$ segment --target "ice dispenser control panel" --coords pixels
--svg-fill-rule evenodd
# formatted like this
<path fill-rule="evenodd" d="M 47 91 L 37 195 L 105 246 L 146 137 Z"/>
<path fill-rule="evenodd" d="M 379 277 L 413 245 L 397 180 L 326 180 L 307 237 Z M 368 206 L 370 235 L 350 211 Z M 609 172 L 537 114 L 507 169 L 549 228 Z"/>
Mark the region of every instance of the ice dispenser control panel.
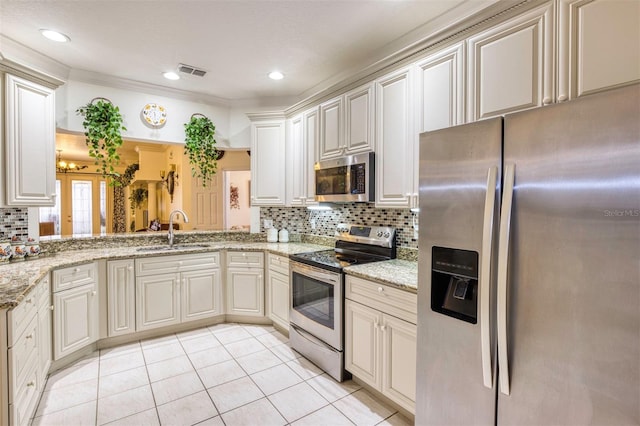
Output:
<path fill-rule="evenodd" d="M 471 323 L 477 323 L 478 286 L 478 252 L 472 251 L 440 247 L 432 247 L 431 295 L 431 307 L 433 311 Z"/>

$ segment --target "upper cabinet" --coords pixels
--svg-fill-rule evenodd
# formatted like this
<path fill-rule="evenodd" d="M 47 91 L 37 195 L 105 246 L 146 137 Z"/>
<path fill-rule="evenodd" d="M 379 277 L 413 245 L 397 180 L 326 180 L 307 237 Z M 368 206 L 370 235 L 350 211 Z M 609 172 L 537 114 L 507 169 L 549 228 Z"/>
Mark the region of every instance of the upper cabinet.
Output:
<path fill-rule="evenodd" d="M 413 126 L 413 67 L 407 67 L 394 72 L 377 80 L 376 85 L 376 207 L 417 207 L 417 165 L 418 151 L 417 134 Z"/>
<path fill-rule="evenodd" d="M 9 206 L 53 206 L 55 202 L 55 111 L 54 90 L 50 88 L 10 74 L 4 74 L 4 90 L 3 103 L 5 120 L 4 125 L 5 145 L 3 171 L 4 176 L 0 177 L 0 185 L 4 186 L 5 193 L 0 203 Z"/>
<path fill-rule="evenodd" d="M 286 167 L 285 148 L 285 119 L 281 117 L 251 122 L 252 143 L 251 150 L 251 170 L 252 174 L 251 185 L 251 206 L 284 206 L 286 199 L 285 171 Z"/>
<path fill-rule="evenodd" d="M 550 2 L 482 32 L 468 39 L 468 120 L 473 121 L 552 103 L 554 99 L 554 55 L 554 35 L 553 4 Z"/>
<path fill-rule="evenodd" d="M 328 101 L 320 105 L 320 128 L 318 146 L 318 160 L 325 160 L 355 153 L 371 151 L 373 147 L 374 121 L 375 108 L 374 99 L 374 85 L 371 83 L 352 90 L 341 96 Z"/>
<path fill-rule="evenodd" d="M 559 32 L 558 79 L 558 100 L 563 101 L 640 80 L 640 2 L 634 0 L 624 1 L 560 0 L 558 12 Z"/>
<path fill-rule="evenodd" d="M 287 121 L 288 126 L 287 143 L 287 177 L 287 205 L 294 206 L 304 206 L 318 204 L 315 200 L 315 178 L 314 173 L 315 151 L 315 145 L 317 141 L 318 125 L 318 107 L 309 110 Z"/>
<path fill-rule="evenodd" d="M 431 55 L 417 63 L 418 72 L 417 85 L 417 92 L 419 96 L 418 115 L 419 132 L 429 131 L 452 126 L 464 123 L 464 43 L 459 43 L 450 47 Z"/>

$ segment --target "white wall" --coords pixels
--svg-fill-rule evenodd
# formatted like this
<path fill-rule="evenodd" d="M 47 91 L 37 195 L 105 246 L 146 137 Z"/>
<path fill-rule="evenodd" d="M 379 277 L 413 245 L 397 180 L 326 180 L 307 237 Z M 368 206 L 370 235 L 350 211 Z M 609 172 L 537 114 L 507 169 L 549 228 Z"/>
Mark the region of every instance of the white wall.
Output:
<path fill-rule="evenodd" d="M 220 147 L 230 146 L 229 141 L 230 109 L 226 106 L 216 106 L 203 103 L 145 93 L 128 89 L 121 89 L 82 82 L 70 80 L 56 92 L 56 124 L 59 129 L 74 132 L 84 132 L 82 125 L 83 118 L 75 113 L 78 108 L 87 104 L 95 97 L 106 97 L 118 106 L 123 117 L 123 123 L 127 130 L 122 136 L 128 139 L 177 143 L 184 143 L 184 124 L 188 122 L 192 114 L 197 113 L 203 114 L 210 118 L 216 127 L 216 133 L 215 137 Z M 165 126 L 161 128 L 152 128 L 145 124 L 141 118 L 141 111 L 146 103 L 156 103 L 166 107 L 168 116 Z M 238 147 L 250 147 L 250 141 Z"/>

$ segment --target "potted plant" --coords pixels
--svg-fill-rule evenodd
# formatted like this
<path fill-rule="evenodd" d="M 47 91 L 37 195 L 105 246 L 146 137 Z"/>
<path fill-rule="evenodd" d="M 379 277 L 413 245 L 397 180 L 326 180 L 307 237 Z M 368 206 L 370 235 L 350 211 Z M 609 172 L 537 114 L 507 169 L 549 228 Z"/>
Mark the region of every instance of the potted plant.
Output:
<path fill-rule="evenodd" d="M 136 188 L 131 191 L 129 198 L 131 205 L 131 209 L 134 210 L 142 205 L 148 198 L 148 189 L 144 188 Z"/>
<path fill-rule="evenodd" d="M 221 158 L 223 151 L 218 151 L 215 146 L 216 142 L 214 138 L 215 131 L 215 127 L 209 118 L 201 114 L 193 114 L 189 122 L 185 124 L 185 154 L 188 156 L 192 171 L 192 176 L 202 179 L 202 184 L 205 188 L 207 183 L 216 172 L 217 166 L 217 160 Z"/>
<path fill-rule="evenodd" d="M 95 163 L 98 167 L 97 171 L 104 177 L 116 177 L 120 175 L 115 171 L 114 165 L 118 164 L 120 159 L 118 150 L 122 145 L 121 131 L 127 131 L 122 122 L 123 120 L 118 107 L 106 98 L 95 98 L 86 105 L 77 109 L 77 114 L 84 117 L 83 126 L 85 130 L 86 143 L 89 149 L 89 154 L 95 161 Z M 119 185 L 118 180 L 111 180 L 110 185 Z"/>

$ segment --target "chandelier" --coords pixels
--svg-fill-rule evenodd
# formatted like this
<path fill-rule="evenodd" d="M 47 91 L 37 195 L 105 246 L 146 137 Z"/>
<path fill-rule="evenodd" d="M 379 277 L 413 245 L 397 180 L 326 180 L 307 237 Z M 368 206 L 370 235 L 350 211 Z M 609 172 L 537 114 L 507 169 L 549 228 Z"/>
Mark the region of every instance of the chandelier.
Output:
<path fill-rule="evenodd" d="M 84 169 L 89 166 L 84 165 L 80 166 L 72 162 L 67 163 L 67 162 L 61 159 L 61 155 L 62 150 L 56 150 L 57 154 L 56 161 L 56 171 L 60 173 L 66 173 L 69 171 L 76 171 Z"/>

